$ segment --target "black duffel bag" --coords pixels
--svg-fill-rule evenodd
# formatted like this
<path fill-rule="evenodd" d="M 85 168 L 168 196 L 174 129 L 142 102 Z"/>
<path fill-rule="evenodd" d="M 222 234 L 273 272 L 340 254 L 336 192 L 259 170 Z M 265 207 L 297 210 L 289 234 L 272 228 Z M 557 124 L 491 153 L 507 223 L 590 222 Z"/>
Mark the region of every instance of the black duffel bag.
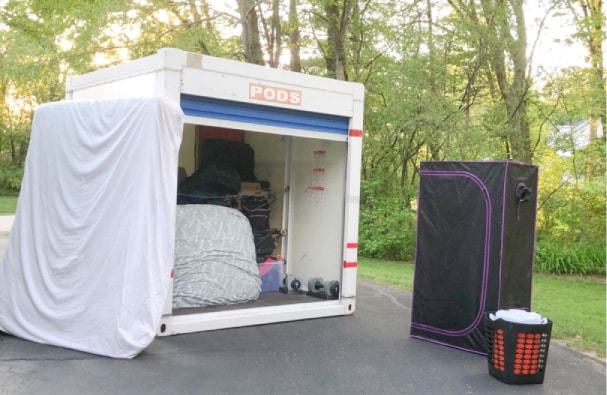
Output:
<path fill-rule="evenodd" d="M 241 182 L 239 173 L 232 169 L 231 168 L 219 165 L 208 165 L 200 170 L 200 181 L 207 190 L 212 190 L 213 192 L 234 195 L 240 192 Z"/>

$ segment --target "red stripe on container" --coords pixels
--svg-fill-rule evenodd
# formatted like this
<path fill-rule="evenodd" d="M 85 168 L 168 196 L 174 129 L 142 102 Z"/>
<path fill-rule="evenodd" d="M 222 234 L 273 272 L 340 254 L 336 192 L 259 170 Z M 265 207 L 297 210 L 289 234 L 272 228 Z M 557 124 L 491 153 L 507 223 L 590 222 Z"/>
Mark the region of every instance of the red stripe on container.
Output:
<path fill-rule="evenodd" d="M 344 261 L 344 268 L 356 268 L 357 266 L 357 262 L 348 262 Z"/>
<path fill-rule="evenodd" d="M 349 136 L 354 137 L 361 137 L 363 136 L 363 132 L 362 130 L 354 129 L 350 129 L 349 132 Z"/>
<path fill-rule="evenodd" d="M 358 243 L 347 243 L 347 248 L 351 248 L 354 249 L 358 248 Z"/>
<path fill-rule="evenodd" d="M 324 187 L 318 186 L 314 186 L 313 185 L 312 190 L 317 190 L 321 191 L 324 190 Z"/>

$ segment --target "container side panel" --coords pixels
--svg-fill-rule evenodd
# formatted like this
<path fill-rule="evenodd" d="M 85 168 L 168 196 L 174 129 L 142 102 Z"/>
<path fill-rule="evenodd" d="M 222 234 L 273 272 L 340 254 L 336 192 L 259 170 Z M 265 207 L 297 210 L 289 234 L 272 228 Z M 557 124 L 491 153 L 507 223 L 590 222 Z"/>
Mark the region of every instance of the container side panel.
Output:
<path fill-rule="evenodd" d="M 156 77 L 155 73 L 148 73 L 123 79 L 118 81 L 107 82 L 81 88 L 77 88 L 72 91 L 72 99 L 90 99 L 107 98 L 130 97 L 150 97 L 156 95 L 155 87 Z"/>
<path fill-rule="evenodd" d="M 321 277 L 325 280 L 339 280 L 341 275 L 343 243 L 344 205 L 346 170 L 346 143 L 310 139 L 293 138 L 293 166 L 290 190 L 291 202 L 291 212 L 289 230 L 289 262 L 293 273 L 306 281 L 314 277 Z"/>
<path fill-rule="evenodd" d="M 356 136 L 350 135 L 348 142 L 347 165 L 347 176 L 345 202 L 344 258 L 342 281 L 342 295 L 348 297 L 354 297 L 356 294 L 356 284 L 358 253 L 358 234 L 359 218 L 360 196 L 360 179 L 362 147 L 362 130 L 361 133 L 355 132 Z"/>
<path fill-rule="evenodd" d="M 163 96 L 168 98 L 177 103 L 180 101 L 181 89 L 182 84 L 181 83 L 182 74 L 180 71 L 170 70 L 164 70 L 163 72 L 159 72 L 155 73 L 154 95 L 159 96 Z"/>
<path fill-rule="evenodd" d="M 356 86 L 354 97 L 354 111 L 353 116 L 350 120 L 350 126 L 348 140 L 347 155 L 346 186 L 344 222 L 344 260 L 342 272 L 342 297 L 355 297 L 356 293 L 358 250 L 358 236 L 360 201 L 360 179 L 361 171 L 362 149 L 364 101 L 364 86 Z"/>
<path fill-rule="evenodd" d="M 66 92 L 68 96 L 71 92 L 85 89 L 94 86 L 127 80 L 139 76 L 153 74 L 164 69 L 166 58 L 162 55 L 155 54 L 146 57 L 101 69 L 81 75 L 69 76 L 66 83 Z M 158 52 L 167 52 L 162 50 Z"/>

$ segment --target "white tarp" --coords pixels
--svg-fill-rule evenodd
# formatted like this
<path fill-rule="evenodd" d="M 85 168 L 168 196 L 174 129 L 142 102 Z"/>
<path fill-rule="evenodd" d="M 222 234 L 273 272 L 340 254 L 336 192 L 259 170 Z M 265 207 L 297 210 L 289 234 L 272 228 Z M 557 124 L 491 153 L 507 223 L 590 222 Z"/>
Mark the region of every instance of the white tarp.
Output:
<path fill-rule="evenodd" d="M 249 220 L 240 212 L 233 208 L 204 204 L 178 205 L 176 219 L 176 232 L 175 261 L 173 291 L 173 309 L 233 304 L 257 300 L 261 290 L 261 281 L 257 264 L 253 234 Z"/>
<path fill-rule="evenodd" d="M 170 285 L 170 275 L 173 265 L 178 155 L 183 125 L 183 114 L 177 103 L 161 98 L 125 98 L 59 102 L 40 105 L 35 113 L 18 207 L 5 258 L 0 267 L 0 330 L 29 340 L 117 358 L 133 358 L 153 341 Z"/>

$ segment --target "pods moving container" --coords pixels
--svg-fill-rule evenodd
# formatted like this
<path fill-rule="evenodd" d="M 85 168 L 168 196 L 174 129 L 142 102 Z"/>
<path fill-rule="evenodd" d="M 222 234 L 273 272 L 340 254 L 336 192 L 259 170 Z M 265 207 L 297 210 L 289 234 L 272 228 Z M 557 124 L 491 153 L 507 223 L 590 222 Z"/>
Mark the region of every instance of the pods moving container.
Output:
<path fill-rule="evenodd" d="M 486 341 L 483 320 L 485 311 L 515 308 L 530 309 L 535 235 L 538 171 L 536 166 L 508 161 L 494 162 L 423 162 L 420 169 L 420 185 L 418 211 L 417 242 L 411 324 L 412 337 L 480 354 L 486 354 Z"/>
<path fill-rule="evenodd" d="M 205 159 L 204 147 L 207 140 L 234 142 L 252 152 L 254 177 L 241 185 L 245 193 L 254 195 L 262 188 L 270 191 L 265 205 L 271 228 L 279 230 L 281 236 L 274 241 L 273 258 L 260 264 L 269 266 L 274 276 L 270 284 L 263 284 L 258 298 L 240 303 L 179 307 L 174 301 L 176 272 L 167 272 L 172 285 L 157 331 L 158 336 L 295 320 L 353 314 L 355 309 L 357 258 L 357 241 L 364 90 L 363 85 L 280 70 L 165 48 L 150 56 L 68 79 L 66 93 L 67 100 L 160 96 L 179 104 L 185 116 L 178 168 L 173 169 L 184 177 L 190 177 L 199 171 Z M 298 292 L 262 292 L 266 290 L 278 291 L 280 280 L 287 274 L 299 279 L 302 285 Z M 332 293 L 320 294 L 308 287 L 324 282 L 332 284 Z M 223 221 L 216 230 L 229 233 L 233 230 Z M 210 238 L 217 236 L 208 227 L 204 230 Z"/>

